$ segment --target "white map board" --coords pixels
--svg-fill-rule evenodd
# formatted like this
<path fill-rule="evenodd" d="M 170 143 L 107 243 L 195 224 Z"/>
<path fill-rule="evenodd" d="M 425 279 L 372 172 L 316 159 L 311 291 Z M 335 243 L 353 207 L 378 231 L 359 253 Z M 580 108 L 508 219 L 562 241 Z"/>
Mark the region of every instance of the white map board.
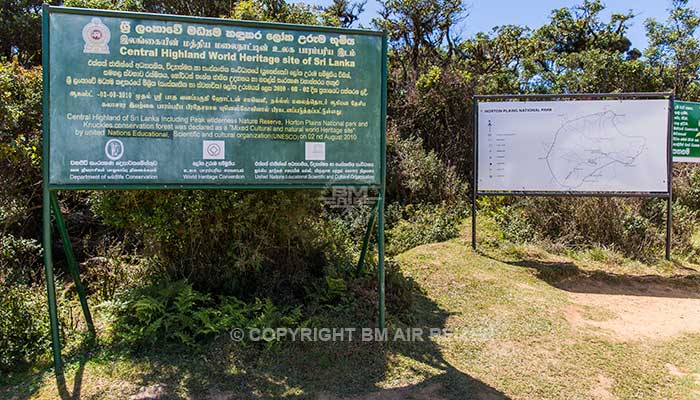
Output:
<path fill-rule="evenodd" d="M 668 193 L 668 136 L 669 100 L 665 99 L 639 100 L 592 100 L 478 102 L 478 191 L 577 192 L 617 192 Z"/>

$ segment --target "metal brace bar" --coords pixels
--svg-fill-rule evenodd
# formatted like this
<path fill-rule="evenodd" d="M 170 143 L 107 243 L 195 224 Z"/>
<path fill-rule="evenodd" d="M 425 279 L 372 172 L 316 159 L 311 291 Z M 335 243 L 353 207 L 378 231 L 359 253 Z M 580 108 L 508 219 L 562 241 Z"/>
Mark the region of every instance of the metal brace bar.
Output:
<path fill-rule="evenodd" d="M 376 217 L 376 212 L 379 204 L 378 200 L 373 207 L 370 212 L 368 224 L 365 233 L 362 246 L 361 251 L 356 270 L 356 276 L 358 276 L 363 272 L 364 268 L 365 260 L 368 249 L 370 237 L 374 226 Z"/>
<path fill-rule="evenodd" d="M 55 192 L 50 192 L 50 198 L 59 234 L 62 242 L 70 273 L 76 286 L 81 306 L 89 332 L 94 337 L 96 334 L 91 314 L 89 307 L 85 290 L 80 277 L 80 272 L 68 234 L 57 197 Z"/>

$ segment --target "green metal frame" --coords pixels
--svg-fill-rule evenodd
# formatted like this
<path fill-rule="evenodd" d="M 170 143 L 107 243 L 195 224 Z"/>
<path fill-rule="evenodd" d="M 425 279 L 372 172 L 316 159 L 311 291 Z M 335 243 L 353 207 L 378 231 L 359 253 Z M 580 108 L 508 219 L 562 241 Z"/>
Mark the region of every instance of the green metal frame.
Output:
<path fill-rule="evenodd" d="M 62 242 L 70 273 L 75 283 L 83 313 L 85 318 L 89 333 L 94 337 L 96 334 L 92 318 L 87 301 L 86 293 L 80 277 L 80 271 L 73 250 L 57 197 L 56 192 L 50 192 L 50 200 L 59 234 Z"/>
<path fill-rule="evenodd" d="M 360 255 L 358 260 L 358 264 L 356 270 L 356 276 L 359 276 L 363 272 L 364 268 L 365 261 L 366 255 L 368 249 L 370 237 L 374 227 L 377 209 L 379 205 L 379 201 L 377 201 L 370 211 L 368 224 L 363 238 L 363 242 Z"/>
<path fill-rule="evenodd" d="M 49 113 L 49 98 L 50 94 L 49 81 L 49 16 L 49 6 L 44 4 L 42 10 L 42 52 L 43 78 L 43 96 L 42 103 L 43 107 L 42 136 L 42 176 L 43 180 L 42 189 L 42 217 L 44 261 L 45 270 L 52 343 L 52 349 L 55 369 L 58 374 L 62 369 L 61 350 L 55 288 L 55 282 L 53 269 L 51 223 L 51 204 L 48 183 L 49 173 L 48 169 L 50 120 Z"/>
<path fill-rule="evenodd" d="M 116 11 L 51 6 L 44 3 L 42 10 L 43 111 L 42 176 L 42 204 L 44 264 L 45 268 L 54 365 L 57 374 L 63 370 L 53 266 L 51 220 L 51 209 L 53 208 L 58 230 L 61 237 L 71 275 L 75 282 L 82 308 L 90 334 L 94 337 L 95 331 L 84 288 L 80 278 L 80 272 L 76 261 L 56 194 L 57 190 L 167 190 L 190 189 L 219 190 L 227 189 L 246 190 L 295 189 L 326 189 L 330 186 L 355 187 L 364 187 L 378 190 L 378 200 L 373 210 L 363 242 L 363 247 L 358 264 L 358 271 L 362 268 L 366 255 L 369 238 L 373 229 L 375 212 L 378 217 L 377 237 L 378 253 L 377 279 L 378 283 L 378 324 L 381 330 L 385 329 L 384 211 L 386 180 L 386 157 L 387 69 L 388 41 L 386 33 L 372 30 L 249 21 Z M 307 31 L 378 36 L 382 38 L 380 143 L 381 151 L 380 183 L 359 184 L 355 183 L 347 184 L 339 182 L 303 184 L 235 185 L 187 184 L 118 184 L 114 185 L 96 184 L 78 184 L 58 185 L 49 183 L 50 115 L 50 15 L 53 13 L 146 19 L 151 20 L 205 23 L 233 26 L 255 27 L 302 30 Z"/>

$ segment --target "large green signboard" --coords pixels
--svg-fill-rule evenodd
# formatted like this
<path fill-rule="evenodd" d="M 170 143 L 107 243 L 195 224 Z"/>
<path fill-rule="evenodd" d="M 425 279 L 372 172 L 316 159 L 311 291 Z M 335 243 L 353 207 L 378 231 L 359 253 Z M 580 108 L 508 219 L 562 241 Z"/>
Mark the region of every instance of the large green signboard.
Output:
<path fill-rule="evenodd" d="M 673 162 L 700 162 L 700 103 L 696 103 L 680 101 L 675 101 L 674 106 L 673 133 Z"/>
<path fill-rule="evenodd" d="M 382 33 L 371 31 L 250 22 L 50 7 L 48 41 L 48 102 L 49 186 L 54 187 L 237 187 L 268 187 L 340 185 L 380 186 L 383 180 L 386 60 L 386 41 Z"/>

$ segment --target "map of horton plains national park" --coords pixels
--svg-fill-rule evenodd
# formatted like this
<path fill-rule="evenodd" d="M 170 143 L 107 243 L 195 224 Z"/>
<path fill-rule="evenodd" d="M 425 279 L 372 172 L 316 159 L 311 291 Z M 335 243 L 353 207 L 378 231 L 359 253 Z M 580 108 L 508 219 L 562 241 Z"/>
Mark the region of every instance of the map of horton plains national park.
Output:
<path fill-rule="evenodd" d="M 669 100 L 604 100 L 479 102 L 478 107 L 478 191 L 619 192 L 643 192 L 666 193 L 668 189 L 669 131 Z"/>
<path fill-rule="evenodd" d="M 547 152 L 544 158 L 554 181 L 565 190 L 577 190 L 586 182 L 596 182 L 613 178 L 618 167 L 634 167 L 634 164 L 647 149 L 645 137 L 624 133 L 624 121 L 626 116 L 610 111 L 606 111 L 583 116 L 566 122 L 555 132 L 551 142 L 545 144 Z"/>

